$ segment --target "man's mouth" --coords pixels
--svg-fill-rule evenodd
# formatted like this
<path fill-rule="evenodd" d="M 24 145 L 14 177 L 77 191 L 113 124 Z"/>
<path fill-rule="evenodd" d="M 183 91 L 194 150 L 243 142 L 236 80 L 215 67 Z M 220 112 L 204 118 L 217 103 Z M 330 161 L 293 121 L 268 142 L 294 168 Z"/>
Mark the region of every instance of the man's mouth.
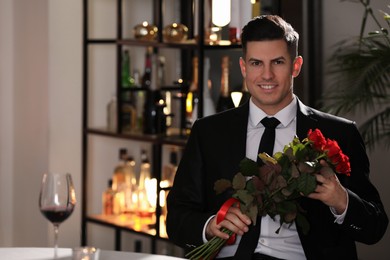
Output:
<path fill-rule="evenodd" d="M 260 84 L 262 85 L 258 85 L 263 89 L 269 90 L 272 89 L 276 87 L 276 85 L 270 85 Z"/>

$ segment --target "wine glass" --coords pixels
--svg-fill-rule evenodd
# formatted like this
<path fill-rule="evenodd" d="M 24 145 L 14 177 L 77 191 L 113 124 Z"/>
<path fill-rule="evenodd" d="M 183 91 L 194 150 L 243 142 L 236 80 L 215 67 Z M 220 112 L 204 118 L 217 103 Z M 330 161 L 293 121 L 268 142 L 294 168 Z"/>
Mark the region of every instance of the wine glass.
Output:
<path fill-rule="evenodd" d="M 58 241 L 59 225 L 70 216 L 74 209 L 76 202 L 75 190 L 73 184 L 71 174 L 67 173 L 45 173 L 42 179 L 42 183 L 39 198 L 39 207 L 41 212 L 49 221 L 53 223 L 54 227 L 54 258 L 57 258 Z"/>

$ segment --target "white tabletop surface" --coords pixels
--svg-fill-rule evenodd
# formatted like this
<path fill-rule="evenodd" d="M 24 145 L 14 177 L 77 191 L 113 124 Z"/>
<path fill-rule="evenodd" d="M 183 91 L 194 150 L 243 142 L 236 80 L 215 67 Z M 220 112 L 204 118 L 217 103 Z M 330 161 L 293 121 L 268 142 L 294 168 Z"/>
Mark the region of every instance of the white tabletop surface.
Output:
<path fill-rule="evenodd" d="M 53 259 L 54 253 L 54 248 L 40 248 L 32 247 L 28 248 L 10 247 L 0 247 L 0 260 L 46 260 Z M 99 250 L 98 260 L 159 260 L 172 260 L 183 259 L 169 256 L 146 254 L 141 253 L 125 252 L 115 251 Z M 72 249 L 68 248 L 58 248 L 58 260 L 72 260 Z"/>

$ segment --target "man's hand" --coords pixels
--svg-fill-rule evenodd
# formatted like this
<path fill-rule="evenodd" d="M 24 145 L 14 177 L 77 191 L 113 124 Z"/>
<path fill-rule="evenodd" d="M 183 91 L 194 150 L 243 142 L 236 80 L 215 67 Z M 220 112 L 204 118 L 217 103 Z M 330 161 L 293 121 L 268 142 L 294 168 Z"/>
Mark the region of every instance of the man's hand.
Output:
<path fill-rule="evenodd" d="M 309 198 L 316 199 L 321 201 L 328 206 L 334 208 L 337 214 L 342 214 L 347 207 L 347 192 L 345 188 L 341 184 L 335 174 L 327 175 L 315 174 L 318 184 L 314 192 L 308 195 Z M 327 166 L 326 161 L 321 161 L 322 166 Z"/>
<path fill-rule="evenodd" d="M 215 216 L 208 224 L 206 228 L 206 237 L 209 241 L 214 235 L 223 239 L 228 239 L 229 235 L 220 230 L 223 227 L 239 235 L 243 235 L 244 233 L 248 231 L 248 227 L 251 223 L 251 219 L 241 212 L 241 210 L 237 207 L 230 207 L 225 217 L 226 218 L 217 225 Z"/>

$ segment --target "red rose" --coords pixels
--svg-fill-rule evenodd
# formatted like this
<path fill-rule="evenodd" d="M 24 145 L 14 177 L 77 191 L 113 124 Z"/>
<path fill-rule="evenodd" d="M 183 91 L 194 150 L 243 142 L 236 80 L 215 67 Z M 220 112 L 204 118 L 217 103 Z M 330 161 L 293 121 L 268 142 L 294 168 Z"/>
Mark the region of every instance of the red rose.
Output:
<path fill-rule="evenodd" d="M 345 175 L 350 176 L 351 169 L 350 165 L 349 158 L 348 156 L 342 153 L 340 153 L 340 159 L 337 165 L 336 166 L 336 170 L 338 173 L 347 174 Z"/>
<path fill-rule="evenodd" d="M 336 165 L 343 160 L 342 159 L 341 157 L 342 155 L 341 151 L 340 153 L 334 154 L 334 155 L 330 157 L 329 155 L 328 157 L 329 161 L 334 165 Z"/>
<path fill-rule="evenodd" d="M 328 139 L 323 149 L 327 154 L 328 157 L 331 158 L 338 155 L 341 151 L 341 150 L 337 142 L 338 141 Z"/>
<path fill-rule="evenodd" d="M 308 133 L 308 138 L 312 143 L 312 145 L 315 150 L 322 151 L 324 146 L 326 145 L 326 140 L 325 138 L 319 129 L 316 129 L 313 131 L 310 129 Z"/>

